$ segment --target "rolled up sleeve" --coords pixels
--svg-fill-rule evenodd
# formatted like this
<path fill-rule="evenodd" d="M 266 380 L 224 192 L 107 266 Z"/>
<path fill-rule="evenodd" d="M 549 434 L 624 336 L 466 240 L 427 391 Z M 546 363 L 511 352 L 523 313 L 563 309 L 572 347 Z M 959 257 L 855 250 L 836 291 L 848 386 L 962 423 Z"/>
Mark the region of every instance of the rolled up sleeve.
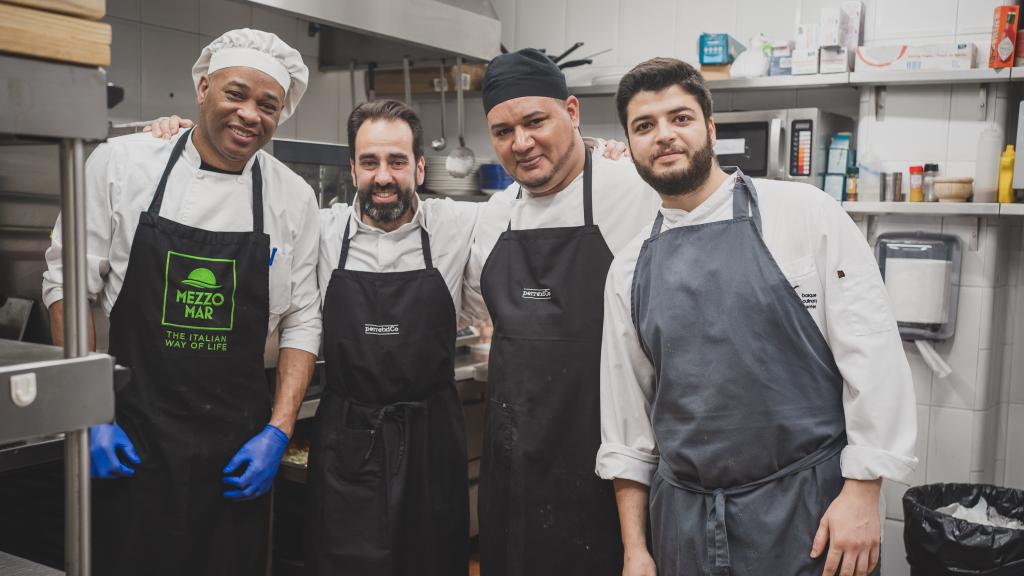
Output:
<path fill-rule="evenodd" d="M 111 147 L 105 144 L 98 147 L 89 157 L 85 165 L 86 251 L 86 289 L 89 300 L 95 301 L 103 289 L 106 277 L 110 270 L 109 254 L 113 232 L 113 207 L 118 189 L 117 179 L 114 173 L 117 163 L 111 163 Z M 42 286 L 42 300 L 47 307 L 63 299 L 63 274 L 62 215 L 59 215 L 51 234 L 51 244 L 45 252 L 47 270 L 43 273 Z"/>
<path fill-rule="evenodd" d="M 868 480 L 883 478 L 908 484 L 918 461 L 914 453 L 917 433 L 915 397 L 912 376 L 881 274 L 869 246 L 857 227 L 836 202 L 829 202 L 824 205 L 822 221 L 826 248 L 823 284 L 828 341 L 844 381 L 843 397 L 848 443 L 841 456 L 842 475 L 849 479 Z"/>
<path fill-rule="evenodd" d="M 294 348 L 306 351 L 315 355 L 319 352 L 321 333 L 320 295 L 317 278 L 317 270 L 320 228 L 320 216 L 311 192 L 304 205 L 299 223 L 293 232 L 294 236 L 293 255 L 291 263 L 291 297 L 288 309 L 281 315 L 279 348 Z"/>
<path fill-rule="evenodd" d="M 605 479 L 626 479 L 649 485 L 658 465 L 658 455 L 650 416 L 654 390 L 654 374 L 653 367 L 642 350 L 630 313 L 630 287 L 635 255 L 631 258 L 616 259 L 609 273 L 605 288 L 603 332 L 600 370 L 601 428 L 602 442 L 596 458 L 596 474 Z"/>

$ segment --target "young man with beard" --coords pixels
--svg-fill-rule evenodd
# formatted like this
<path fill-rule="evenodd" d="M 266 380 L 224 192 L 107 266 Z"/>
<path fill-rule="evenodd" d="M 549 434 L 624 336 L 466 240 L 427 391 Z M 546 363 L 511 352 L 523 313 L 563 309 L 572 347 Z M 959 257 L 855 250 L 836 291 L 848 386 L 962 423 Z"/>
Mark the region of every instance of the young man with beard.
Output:
<path fill-rule="evenodd" d="M 363 103 L 347 119 L 352 179 L 359 193 L 353 205 L 339 204 L 322 211 L 318 275 L 323 298 L 324 344 L 327 383 L 315 421 L 310 457 L 308 525 L 308 573 L 325 576 L 448 576 L 468 573 L 468 491 L 466 443 L 461 405 L 454 385 L 454 352 L 458 312 L 461 308 L 463 277 L 480 204 L 418 198 L 414 189 L 424 181 L 423 132 L 418 115 L 400 101 L 385 100 Z"/>
<path fill-rule="evenodd" d="M 95 573 L 104 575 L 249 576 L 265 572 L 271 485 L 294 424 L 320 344 L 320 319 L 315 272 L 318 235 L 316 200 L 307 183 L 261 149 L 295 109 L 306 88 L 308 71 L 299 54 L 271 33 L 244 29 L 227 32 L 205 48 L 192 69 L 200 112 L 196 128 L 167 143 L 141 134 L 112 139 L 95 149 L 86 166 L 88 292 L 110 316 L 109 352 L 132 371 L 131 383 L 116 392 L 115 422 L 90 429 L 93 487 Z M 58 219 L 43 281 L 43 295 L 50 309 L 55 339 L 60 340 L 63 317 L 60 224 Z M 273 353 L 280 349 L 276 398 L 272 399 L 265 381 L 264 355 L 270 333 Z"/>
<path fill-rule="evenodd" d="M 739 170 L 723 171 L 714 158 L 715 129 L 711 97 L 698 71 L 676 59 L 655 59 L 640 64 L 623 77 L 615 100 L 638 172 L 663 198 L 660 214 L 615 259 L 607 279 L 601 369 L 603 443 L 597 471 L 615 482 L 626 554 L 625 576 L 677 575 L 702 574 L 816 576 L 865 575 L 876 569 L 881 536 L 879 491 L 882 477 L 906 483 L 916 464 L 913 382 L 878 268 L 863 236 L 838 204 L 819 189 L 803 184 L 746 178 Z M 645 530 L 649 507 L 654 561 L 647 551 Z"/>
<path fill-rule="evenodd" d="M 599 373 L 603 285 L 612 257 L 656 212 L 659 200 L 627 162 L 615 162 L 587 149 L 579 132 L 580 102 L 568 93 L 563 73 L 541 52 L 529 49 L 494 58 L 484 78 L 483 99 L 491 140 L 499 160 L 517 182 L 491 199 L 482 211 L 467 275 L 467 300 L 478 316 L 490 314 L 493 324 L 479 502 L 481 571 L 484 576 L 534 576 L 539 575 L 620 576 L 623 558 L 612 484 L 594 474 L 594 460 L 600 444 Z M 481 292 L 487 309 L 479 309 Z"/>

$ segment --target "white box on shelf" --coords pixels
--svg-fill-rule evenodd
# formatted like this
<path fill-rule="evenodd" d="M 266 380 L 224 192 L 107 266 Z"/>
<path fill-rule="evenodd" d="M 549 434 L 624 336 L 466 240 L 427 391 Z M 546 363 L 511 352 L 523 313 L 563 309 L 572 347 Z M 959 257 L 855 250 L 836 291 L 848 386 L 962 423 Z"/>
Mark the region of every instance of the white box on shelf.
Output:
<path fill-rule="evenodd" d="M 849 72 L 852 67 L 852 53 L 850 49 L 845 46 L 822 46 L 820 54 L 819 72 L 823 74 L 830 73 L 842 73 Z"/>
<path fill-rule="evenodd" d="M 821 46 L 835 46 L 843 44 L 842 33 L 844 28 L 843 21 L 845 14 L 838 6 L 834 7 L 824 7 L 821 9 L 820 22 L 818 34 L 818 41 Z"/>
<path fill-rule="evenodd" d="M 806 75 L 817 74 L 819 71 L 819 48 L 812 48 L 810 49 L 794 49 L 792 59 L 792 69 L 791 74 L 796 75 Z"/>
<path fill-rule="evenodd" d="M 855 67 L 857 71 L 883 70 L 963 70 L 975 68 L 977 60 L 977 47 L 971 42 L 921 45 L 917 46 L 897 45 L 858 47 L 856 51 L 856 63 Z"/>
<path fill-rule="evenodd" d="M 862 39 L 864 12 L 863 3 L 859 0 L 846 0 L 841 3 L 840 8 L 844 15 L 843 19 L 845 26 L 841 32 L 841 44 L 848 47 L 852 51 L 862 44 Z"/>

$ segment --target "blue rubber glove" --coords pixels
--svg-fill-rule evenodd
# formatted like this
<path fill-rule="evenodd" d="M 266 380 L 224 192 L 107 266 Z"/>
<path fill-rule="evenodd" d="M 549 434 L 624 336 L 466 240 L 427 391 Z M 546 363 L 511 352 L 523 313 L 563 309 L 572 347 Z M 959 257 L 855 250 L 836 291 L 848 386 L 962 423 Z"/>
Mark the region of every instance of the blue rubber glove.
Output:
<path fill-rule="evenodd" d="M 288 436 L 275 426 L 268 424 L 263 430 L 243 445 L 223 470 L 224 476 L 223 483 L 235 489 L 225 490 L 224 495 L 229 500 L 247 500 L 257 498 L 269 491 L 288 443 Z"/>
<path fill-rule="evenodd" d="M 135 472 L 134 467 L 138 465 L 141 461 L 131 441 L 121 427 L 117 423 L 97 425 L 90 428 L 90 440 L 91 474 L 94 479 L 109 479 L 132 476 Z"/>

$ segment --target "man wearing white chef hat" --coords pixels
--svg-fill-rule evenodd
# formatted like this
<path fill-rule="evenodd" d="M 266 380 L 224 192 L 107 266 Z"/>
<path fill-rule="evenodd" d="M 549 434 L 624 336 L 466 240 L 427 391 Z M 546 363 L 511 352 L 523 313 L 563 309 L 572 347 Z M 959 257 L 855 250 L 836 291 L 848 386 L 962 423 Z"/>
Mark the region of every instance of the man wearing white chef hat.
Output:
<path fill-rule="evenodd" d="M 914 455 L 916 431 L 913 383 L 879 270 L 865 239 L 840 206 L 820 190 L 804 184 L 750 179 L 738 171 L 719 168 L 713 150 L 716 136 L 711 96 L 697 70 L 675 59 L 654 59 L 638 65 L 621 79 L 616 104 L 638 172 L 661 196 L 664 203 L 656 219 L 615 257 L 606 284 L 601 370 L 603 441 L 596 466 L 602 477 L 614 479 L 626 554 L 625 576 L 652 576 L 657 574 L 771 575 L 866 575 L 877 567 L 880 543 L 879 491 L 882 477 L 906 483 L 918 461 Z M 649 508 L 654 562 L 647 551 L 645 529 Z"/>
<path fill-rule="evenodd" d="M 193 70 L 200 112 L 197 127 L 168 142 L 142 134 L 112 139 L 94 151 L 86 166 L 88 291 L 110 317 L 110 353 L 132 370 L 131 383 L 116 392 L 116 421 L 90 430 L 95 500 L 94 543 L 97 575 L 252 575 L 265 571 L 270 499 L 267 495 L 294 424 L 321 340 L 316 272 L 319 218 L 313 192 L 302 179 L 260 149 L 295 109 L 306 88 L 309 73 L 298 52 L 270 33 L 244 29 L 227 32 L 204 49 Z M 63 322 L 60 224 L 58 219 L 42 287 L 58 339 Z M 264 354 L 268 333 L 280 335 L 276 395 L 272 400 L 264 374 Z"/>

